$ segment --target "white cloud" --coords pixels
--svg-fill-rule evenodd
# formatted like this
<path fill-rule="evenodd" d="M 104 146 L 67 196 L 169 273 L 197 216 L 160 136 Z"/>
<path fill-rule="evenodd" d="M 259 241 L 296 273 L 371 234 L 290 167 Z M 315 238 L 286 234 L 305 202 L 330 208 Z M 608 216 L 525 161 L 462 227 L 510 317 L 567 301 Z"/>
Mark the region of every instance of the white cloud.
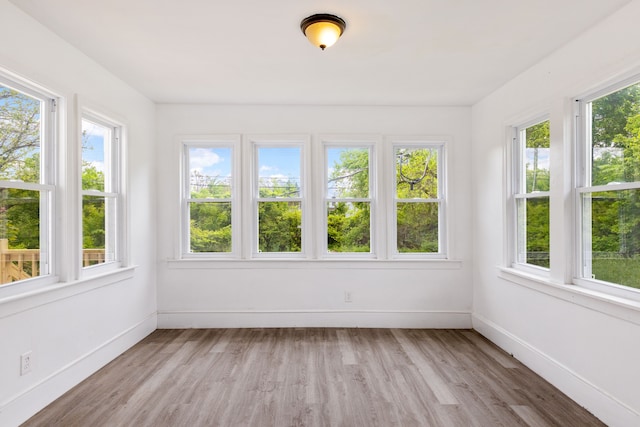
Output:
<path fill-rule="evenodd" d="M 103 126 L 84 120 L 82 122 L 82 130 L 84 135 L 85 133 L 87 137 L 94 136 L 100 136 L 104 138 L 107 132 L 107 128 Z"/>
<path fill-rule="evenodd" d="M 279 169 L 277 167 L 273 167 L 265 165 L 264 165 L 260 167 L 260 172 L 267 172 L 277 170 Z"/>
<path fill-rule="evenodd" d="M 90 166 L 94 167 L 97 170 L 104 173 L 105 171 L 105 167 L 104 162 L 98 161 L 92 161 L 88 162 Z"/>
<path fill-rule="evenodd" d="M 203 170 L 215 165 L 224 161 L 218 154 L 208 149 L 204 148 L 197 148 L 190 151 L 189 161 L 190 161 L 191 172 L 195 171 L 202 172 Z"/>

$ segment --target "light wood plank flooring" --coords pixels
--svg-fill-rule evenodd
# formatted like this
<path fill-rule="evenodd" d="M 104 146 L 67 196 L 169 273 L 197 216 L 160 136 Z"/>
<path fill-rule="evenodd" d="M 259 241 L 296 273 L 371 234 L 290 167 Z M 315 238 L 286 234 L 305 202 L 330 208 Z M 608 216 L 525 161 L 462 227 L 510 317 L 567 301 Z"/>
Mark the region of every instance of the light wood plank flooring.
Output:
<path fill-rule="evenodd" d="M 25 426 L 373 426 L 599 426 L 603 424 L 555 388 L 474 331 L 464 330 L 302 329 L 246 329 L 158 330 L 30 419 Z"/>

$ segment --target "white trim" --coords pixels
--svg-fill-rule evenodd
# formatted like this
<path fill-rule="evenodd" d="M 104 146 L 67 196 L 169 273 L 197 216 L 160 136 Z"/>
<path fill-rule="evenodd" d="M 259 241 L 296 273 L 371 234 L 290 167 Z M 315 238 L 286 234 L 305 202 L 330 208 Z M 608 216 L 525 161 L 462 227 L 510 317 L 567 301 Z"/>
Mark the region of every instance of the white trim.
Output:
<path fill-rule="evenodd" d="M 624 285 L 591 279 L 592 273 L 593 250 L 592 245 L 592 212 L 591 199 L 588 195 L 601 192 L 610 192 L 640 189 L 640 181 L 593 185 L 592 181 L 593 157 L 592 152 L 593 148 L 592 110 L 593 102 L 597 100 L 632 86 L 640 85 L 640 77 L 637 73 L 620 81 L 603 85 L 587 94 L 573 99 L 575 105 L 574 114 L 576 120 L 574 132 L 574 140 L 575 156 L 573 160 L 575 169 L 574 206 L 575 232 L 574 245 L 575 269 L 573 283 L 593 290 L 640 301 L 640 294 L 634 289 L 630 287 L 626 291 Z"/>
<path fill-rule="evenodd" d="M 100 345 L 77 358 L 15 396 L 11 396 L 7 400 L 0 403 L 0 424 L 8 426 L 19 425 L 85 379 L 153 332 L 157 326 L 157 320 L 156 313 L 151 313 L 135 324 L 124 330 Z"/>
<path fill-rule="evenodd" d="M 409 311 L 377 310 L 269 310 L 261 311 L 223 310 L 195 311 L 166 310 L 158 312 L 158 329 L 175 328 L 226 328 L 277 327 L 348 327 L 371 328 L 430 328 L 467 329 L 471 327 L 471 313 L 467 311 Z"/>
<path fill-rule="evenodd" d="M 622 320 L 635 324 L 640 325 L 640 301 L 635 301 L 606 293 L 588 289 L 574 284 L 568 284 L 556 283 L 538 276 L 530 274 L 510 268 L 505 268 L 499 267 L 498 277 L 514 284 L 528 288 L 533 290 L 601 313 Z"/>
<path fill-rule="evenodd" d="M 28 292 L 17 287 L 18 292 L 6 293 L 0 300 L 0 319 L 8 317 L 24 311 L 26 311 L 85 293 L 101 287 L 113 285 L 133 278 L 135 273 L 136 266 L 128 266 L 128 267 L 106 272 L 103 270 L 100 275 L 95 275 L 89 278 L 67 282 L 58 282 L 43 286 L 31 288 Z"/>
<path fill-rule="evenodd" d="M 573 279 L 573 283 L 587 289 L 617 297 L 640 302 L 640 289 L 614 283 L 612 283 L 595 279 L 586 279 L 577 277 Z"/>
<path fill-rule="evenodd" d="M 169 259 L 165 260 L 168 269 L 290 269 L 309 269 L 313 268 L 334 269 L 347 269 L 351 270 L 358 269 L 368 270 L 377 269 L 428 270 L 462 270 L 463 264 L 462 260 L 440 259 L 427 259 L 423 258 L 417 259 L 386 260 L 370 259 L 346 258 L 316 259 L 259 259 L 245 260 L 181 259 Z"/>
<path fill-rule="evenodd" d="M 381 221 L 381 216 L 380 189 L 381 176 L 382 170 L 378 168 L 378 158 L 380 150 L 381 138 L 376 135 L 320 135 L 319 140 L 322 151 L 323 166 L 321 175 L 322 191 L 317 198 L 320 207 L 317 212 L 322 214 L 319 221 L 321 225 L 313 235 L 321 242 L 319 253 L 321 258 L 341 258 L 345 257 L 364 258 L 381 258 L 381 238 L 378 225 Z M 328 252 L 328 238 L 327 205 L 330 200 L 340 203 L 364 202 L 369 204 L 370 217 L 369 221 L 370 225 L 369 252 L 364 253 L 342 252 Z M 368 198 L 344 198 L 328 199 L 328 168 L 328 150 L 332 148 L 357 149 L 367 149 L 369 153 L 368 163 L 369 179 Z"/>
<path fill-rule="evenodd" d="M 508 126 L 506 130 L 505 167 L 505 204 L 506 230 L 507 241 L 505 245 L 505 265 L 532 274 L 540 275 L 542 277 L 549 277 L 550 269 L 525 262 L 528 260 L 520 261 L 523 247 L 526 259 L 526 228 L 520 228 L 519 203 L 524 202 L 526 209 L 526 200 L 547 198 L 551 204 L 551 189 L 544 191 L 528 192 L 526 188 L 526 171 L 524 165 L 526 146 L 526 131 L 531 127 L 548 122 L 551 129 L 550 113 L 538 114 L 533 118 L 524 119 L 516 125 Z M 551 227 L 551 211 L 549 211 L 549 235 Z M 551 154 L 551 133 L 550 138 L 549 154 Z M 551 179 L 551 167 L 550 171 L 549 179 Z M 548 252 L 551 253 L 551 246 Z"/>
<path fill-rule="evenodd" d="M 589 193 L 605 192 L 618 191 L 631 190 L 640 189 L 640 181 L 636 182 L 620 183 L 593 186 L 581 187 L 577 188 L 577 192 L 580 194 Z"/>
<path fill-rule="evenodd" d="M 387 213 L 388 217 L 387 224 L 387 250 L 388 258 L 393 260 L 410 259 L 447 259 L 450 255 L 448 251 L 450 235 L 448 228 L 449 216 L 447 207 L 448 195 L 448 179 L 447 174 L 449 170 L 447 148 L 451 141 L 451 137 L 409 136 L 390 136 L 385 139 L 389 146 L 388 153 L 386 179 L 387 198 L 388 204 Z M 398 147 L 422 148 L 435 149 L 437 154 L 437 171 L 438 183 L 436 199 L 397 199 L 396 194 L 396 156 L 395 152 Z M 402 253 L 397 250 L 397 203 L 436 203 L 438 207 L 438 252 Z"/>
<path fill-rule="evenodd" d="M 640 81 L 640 74 L 638 74 L 638 68 L 636 65 L 631 71 L 618 76 L 615 76 L 603 82 L 601 82 L 592 88 L 575 97 L 575 100 L 585 104 L 589 103 L 593 101 L 639 83 Z"/>
<path fill-rule="evenodd" d="M 29 281 L 40 284 L 51 283 L 51 278 L 58 274 L 61 269 L 59 263 L 61 258 L 57 251 L 59 243 L 59 232 L 54 221 L 61 216 L 60 207 L 60 187 L 57 173 L 59 145 L 63 142 L 58 131 L 61 127 L 60 122 L 63 115 L 59 113 L 62 98 L 46 89 L 28 80 L 0 68 L 0 85 L 18 92 L 40 102 L 39 141 L 40 166 L 38 183 L 25 183 L 17 181 L 2 181 L 1 185 L 8 189 L 19 189 L 39 192 L 39 246 L 40 250 L 39 259 L 40 264 L 39 276 L 26 280 L 16 281 L 20 284 Z"/>
<path fill-rule="evenodd" d="M 178 140 L 180 164 L 179 173 L 179 207 L 178 218 L 179 222 L 176 253 L 178 257 L 186 259 L 203 257 L 225 259 L 240 257 L 240 251 L 242 239 L 242 210 L 241 187 L 242 183 L 241 176 L 242 172 L 241 165 L 241 136 L 237 134 L 223 134 L 215 135 L 179 136 Z M 189 148 L 229 148 L 231 152 L 231 196 L 227 198 L 194 199 L 190 197 Z M 231 203 L 231 226 L 232 232 L 230 252 L 208 252 L 196 253 L 190 252 L 190 224 L 187 218 L 190 218 L 189 207 L 190 203 Z"/>
<path fill-rule="evenodd" d="M 472 319 L 473 328 L 549 382 L 553 384 L 572 399 L 609 425 L 614 426 L 625 426 L 640 425 L 640 414 L 632 408 L 619 400 L 568 367 L 490 320 L 474 312 Z"/>
<path fill-rule="evenodd" d="M 126 158 L 125 125 L 120 121 L 113 119 L 99 109 L 88 105 L 77 96 L 77 127 L 79 131 L 77 139 L 77 166 L 75 170 L 77 174 L 77 197 L 71 197 L 77 203 L 78 221 L 76 228 L 78 232 L 78 247 L 76 252 L 76 278 L 85 278 L 101 274 L 128 265 L 128 224 L 126 200 L 127 166 L 124 162 Z M 84 196 L 92 196 L 105 197 L 105 263 L 85 267 L 82 262 L 83 246 L 83 219 L 82 212 L 84 200 Z M 104 191 L 84 190 L 82 183 L 82 163 L 83 159 L 82 144 L 82 128 L 85 121 L 95 125 L 101 126 L 108 130 L 108 137 L 104 142 Z M 108 259 L 109 253 L 113 253 L 113 259 Z M 111 207 L 107 200 L 112 200 Z"/>
<path fill-rule="evenodd" d="M 243 145 L 247 148 L 242 152 L 247 158 L 244 165 L 250 168 L 243 170 L 246 175 L 248 169 L 250 177 L 244 199 L 247 203 L 244 211 L 249 213 L 249 217 L 245 217 L 244 225 L 246 230 L 251 230 L 249 238 L 243 241 L 249 245 L 245 253 L 246 257 L 253 259 L 267 258 L 282 258 L 293 259 L 298 258 L 309 259 L 313 254 L 313 228 L 314 214 L 312 210 L 311 196 L 314 192 L 310 189 L 313 184 L 311 177 L 311 136 L 307 134 L 297 134 L 293 135 L 287 134 L 260 134 L 256 135 L 243 135 Z M 258 205 L 262 202 L 290 202 L 300 202 L 301 210 L 301 247 L 300 252 L 259 252 L 258 225 Z M 296 197 L 276 199 L 263 198 L 259 196 L 258 180 L 259 176 L 259 169 L 258 148 L 288 148 L 290 147 L 300 147 L 300 195 Z"/>

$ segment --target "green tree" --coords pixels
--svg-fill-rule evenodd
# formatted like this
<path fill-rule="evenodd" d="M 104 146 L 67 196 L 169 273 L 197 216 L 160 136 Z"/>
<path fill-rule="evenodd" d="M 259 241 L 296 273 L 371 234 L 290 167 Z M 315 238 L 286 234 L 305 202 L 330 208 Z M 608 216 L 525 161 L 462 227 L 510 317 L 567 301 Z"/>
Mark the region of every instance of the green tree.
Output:
<path fill-rule="evenodd" d="M 397 243 L 398 251 L 407 253 L 416 252 L 437 252 L 439 248 L 439 221 L 438 204 L 429 202 L 417 203 L 408 202 L 412 199 L 434 199 L 439 197 L 438 190 L 438 180 L 437 149 L 423 148 L 410 149 L 406 148 L 397 150 L 396 157 L 396 197 L 407 202 L 399 201 L 397 205 Z"/>
<path fill-rule="evenodd" d="M 640 254 L 640 190 L 618 191 L 616 201 L 611 204 L 617 208 L 616 215 L 610 214 L 612 218 L 617 218 L 619 243 L 619 252 L 629 257 Z M 628 118 L 624 129 L 625 133 L 615 136 L 613 142 L 623 147 L 622 172 L 624 182 L 640 182 L 640 113 Z M 636 101 L 640 104 L 640 100 Z"/>
<path fill-rule="evenodd" d="M 40 171 L 40 158 L 39 154 L 40 136 L 40 101 L 11 89 L 0 86 L 0 180 L 14 180 L 26 182 L 38 182 Z M 0 192 L 0 238 L 7 239 L 9 248 L 20 249 L 36 249 L 40 247 L 39 230 L 39 195 L 37 191 L 2 188 Z"/>
<path fill-rule="evenodd" d="M 20 171 L 25 165 L 25 161 L 39 151 L 40 141 L 40 112 L 41 104 L 38 100 L 6 87 L 0 86 L 0 179 L 22 179 L 18 177 L 24 174 Z M 31 182 L 39 180 L 39 168 L 36 168 L 30 178 Z"/>
<path fill-rule="evenodd" d="M 595 192 L 591 196 L 591 249 L 593 253 L 592 272 L 597 279 L 640 288 L 640 189 Z M 604 185 L 622 182 L 640 182 L 640 84 L 636 84 L 600 98 L 592 102 L 592 185 Z M 603 258 L 600 254 L 607 254 Z"/>
<path fill-rule="evenodd" d="M 327 243 L 329 252 L 371 252 L 371 219 L 370 204 L 366 202 L 344 202 L 345 199 L 364 199 L 369 198 L 369 150 L 364 148 L 352 148 L 350 149 L 340 149 L 340 157 L 332 166 L 332 170 L 328 181 L 333 197 L 343 201 L 330 201 L 327 207 Z"/>
<path fill-rule="evenodd" d="M 192 252 L 230 252 L 232 248 L 232 235 L 231 220 L 232 212 L 231 203 L 225 202 L 208 201 L 201 203 L 190 203 L 190 248 Z M 200 188 L 191 189 L 191 199 L 223 199 L 231 197 L 231 187 L 227 180 L 218 176 L 211 179 L 205 179 L 206 185 Z M 201 182 L 203 177 L 194 172 L 196 182 Z"/>
<path fill-rule="evenodd" d="M 260 252 L 300 252 L 302 248 L 302 212 L 300 202 L 288 200 L 293 197 L 298 197 L 301 191 L 299 183 L 295 179 L 289 178 L 285 179 L 281 178 L 272 177 L 260 179 L 259 188 L 260 197 L 276 199 L 278 201 L 264 201 L 258 203 L 258 248 Z"/>

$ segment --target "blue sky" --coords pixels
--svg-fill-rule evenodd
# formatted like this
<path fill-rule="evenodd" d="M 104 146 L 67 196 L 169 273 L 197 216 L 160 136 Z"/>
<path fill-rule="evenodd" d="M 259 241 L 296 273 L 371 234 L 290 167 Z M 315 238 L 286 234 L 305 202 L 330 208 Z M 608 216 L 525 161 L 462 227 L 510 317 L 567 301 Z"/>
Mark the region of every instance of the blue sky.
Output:
<path fill-rule="evenodd" d="M 259 176 L 262 178 L 292 178 L 299 181 L 301 174 L 301 147 L 258 147 L 258 162 Z"/>
<path fill-rule="evenodd" d="M 260 178 L 277 178 L 298 180 L 301 175 L 301 147 L 258 147 L 258 168 Z M 230 148 L 218 148 L 190 147 L 190 172 L 198 171 L 201 175 L 212 176 L 230 176 L 232 163 L 231 158 L 232 153 Z M 327 149 L 329 175 L 332 171 L 334 165 L 340 158 L 341 153 L 348 148 L 337 147 Z"/>
<path fill-rule="evenodd" d="M 100 171 L 104 171 L 105 152 L 104 151 L 104 141 L 109 130 L 105 127 L 83 120 L 82 124 L 83 138 L 82 144 L 83 142 L 82 160 L 88 162 Z"/>
<path fill-rule="evenodd" d="M 231 176 L 232 158 L 231 160 L 232 152 L 231 148 L 212 148 L 193 147 L 189 148 L 190 172 L 196 171 L 200 174 L 213 177 L 227 177 Z"/>

